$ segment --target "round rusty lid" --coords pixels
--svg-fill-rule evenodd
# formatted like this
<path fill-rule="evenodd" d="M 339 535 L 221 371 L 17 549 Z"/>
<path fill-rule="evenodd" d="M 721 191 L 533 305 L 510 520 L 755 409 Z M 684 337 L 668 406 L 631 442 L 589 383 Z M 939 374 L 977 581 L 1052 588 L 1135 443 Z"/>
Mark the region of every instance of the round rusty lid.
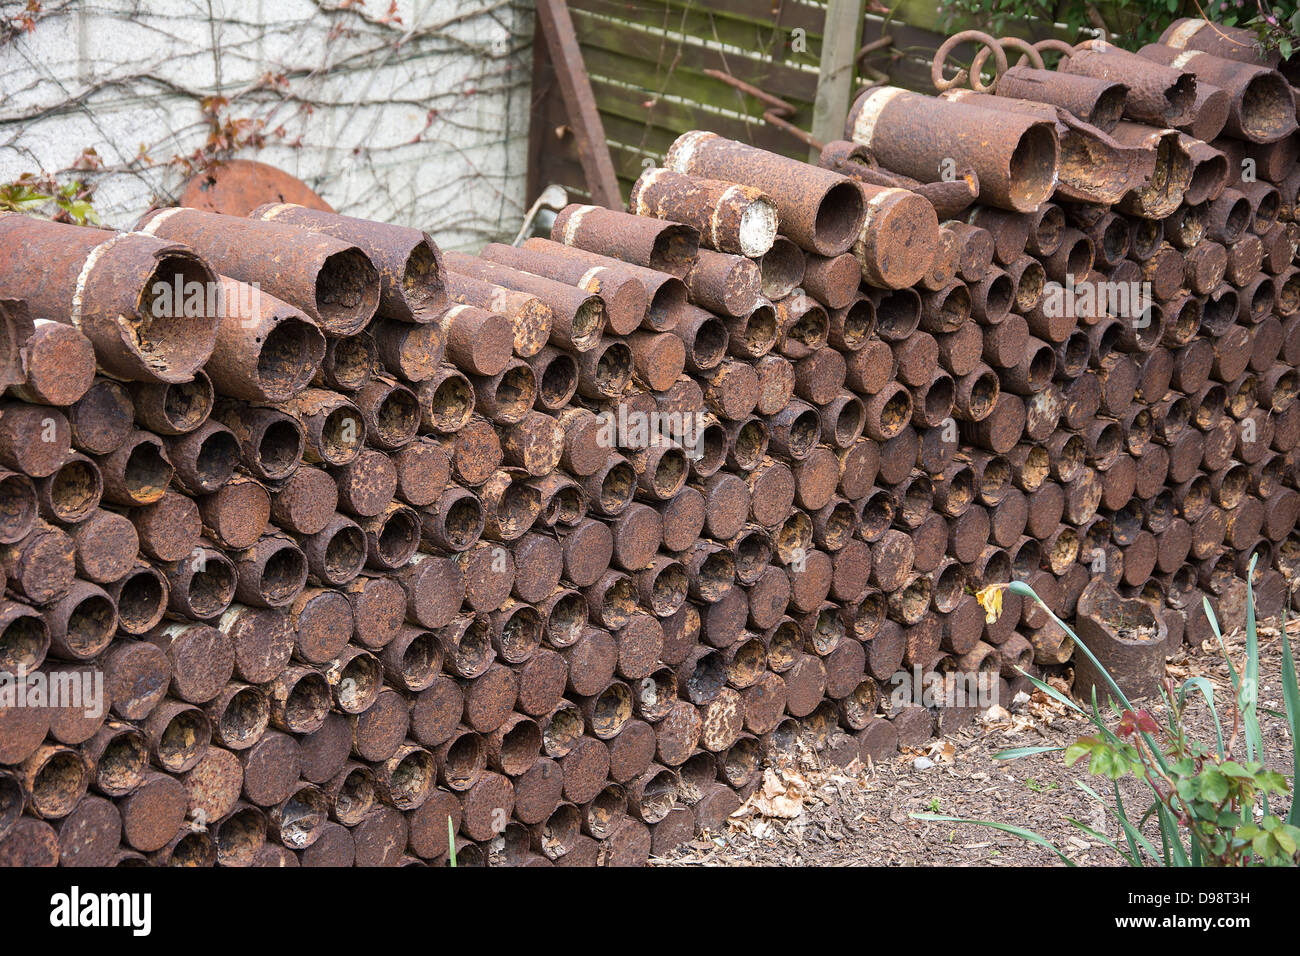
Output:
<path fill-rule="evenodd" d="M 192 178 L 186 185 L 180 197 L 179 205 L 211 212 L 242 217 L 264 203 L 273 202 L 292 203 L 332 213 L 334 209 L 301 181 L 279 169 L 260 162 L 245 160 L 229 160 L 217 164 Z"/>

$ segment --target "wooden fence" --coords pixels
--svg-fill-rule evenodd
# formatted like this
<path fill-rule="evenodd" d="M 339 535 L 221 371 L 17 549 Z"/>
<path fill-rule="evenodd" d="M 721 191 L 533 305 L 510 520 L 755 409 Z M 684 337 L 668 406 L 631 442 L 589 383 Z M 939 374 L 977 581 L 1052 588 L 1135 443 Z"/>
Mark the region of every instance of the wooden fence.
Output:
<path fill-rule="evenodd" d="M 789 102 L 796 110 L 790 121 L 804 129 L 811 128 L 827 6 L 825 0 L 569 0 L 569 8 L 623 194 L 645 167 L 657 164 L 671 142 L 686 129 L 703 128 L 787 155 L 805 158 L 809 149 L 795 137 L 763 121 L 764 103 L 705 73 L 717 69 Z M 867 13 L 861 26 L 860 47 L 889 36 L 893 43 L 863 56 L 854 86 L 873 78 L 915 90 L 932 91 L 928 62 L 948 32 L 938 0 L 899 0 L 887 14 Z M 535 46 L 533 130 L 528 193 L 531 198 L 549 183 L 561 183 L 576 196 L 586 196 L 582 171 L 566 127 L 566 116 L 539 30 Z M 1036 39 L 1060 34 L 1047 23 L 1011 31 Z"/>

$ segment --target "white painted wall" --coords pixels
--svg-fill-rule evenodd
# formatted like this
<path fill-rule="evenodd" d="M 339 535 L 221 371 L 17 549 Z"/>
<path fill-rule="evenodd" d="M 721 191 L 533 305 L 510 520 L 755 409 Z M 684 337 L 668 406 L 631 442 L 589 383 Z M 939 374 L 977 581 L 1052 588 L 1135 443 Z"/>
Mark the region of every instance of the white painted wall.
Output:
<path fill-rule="evenodd" d="M 422 227 L 446 248 L 476 249 L 487 241 L 515 234 L 524 211 L 533 16 L 529 0 L 396 0 L 396 21 L 385 22 L 389 0 L 66 0 L 45 0 L 34 30 L 0 41 L 0 184 L 31 171 L 95 183 L 95 207 L 106 225 L 128 227 L 152 205 L 172 203 L 189 176 L 170 159 L 199 149 L 208 135 L 199 103 L 214 92 L 229 98 L 232 118 L 265 118 L 267 145 L 237 155 L 276 165 L 305 181 L 341 212 Z M 98 172 L 73 172 L 71 168 L 86 147 L 94 147 L 107 168 Z M 20 12 L 26 0 L 0 0 L 0 19 Z M 284 84 L 263 84 L 267 75 L 285 77 Z"/>

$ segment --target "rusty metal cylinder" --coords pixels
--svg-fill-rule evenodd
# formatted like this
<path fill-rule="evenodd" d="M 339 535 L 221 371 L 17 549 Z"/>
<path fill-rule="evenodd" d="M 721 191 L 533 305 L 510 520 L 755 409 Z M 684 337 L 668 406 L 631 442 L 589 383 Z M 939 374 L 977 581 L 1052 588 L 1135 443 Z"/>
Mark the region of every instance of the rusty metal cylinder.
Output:
<path fill-rule="evenodd" d="M 428 234 L 413 228 L 341 215 L 290 203 L 263 204 L 248 214 L 251 219 L 289 224 L 316 233 L 324 234 L 354 245 L 363 251 L 378 271 L 380 283 L 379 314 L 387 318 L 416 323 L 431 323 L 449 305 L 441 252 Z"/>
<path fill-rule="evenodd" d="M 326 335 L 338 337 L 356 334 L 374 317 L 380 301 L 380 274 L 364 251 L 355 243 L 277 223 L 217 214 L 178 206 L 149 213 L 136 225 L 140 232 L 189 245 L 221 274 L 267 291 L 273 296 L 301 307 Z M 278 264 L 273 271 L 264 267 L 269 258 Z"/>
<path fill-rule="evenodd" d="M 93 343 L 99 364 L 117 378 L 145 381 L 184 382 L 210 359 L 222 307 L 216 265 L 200 258 L 190 245 L 134 233 L 115 233 L 7 214 L 0 217 L 3 246 L 22 261 L 0 261 L 0 299 L 23 299 L 37 316 L 74 326 Z M 184 297 L 194 295 L 193 308 L 186 308 Z"/>
<path fill-rule="evenodd" d="M 887 168 L 928 182 L 946 161 L 972 166 L 979 176 L 981 201 L 997 207 L 1021 212 L 1030 212 L 1049 197 L 1055 185 L 1059 162 L 1059 144 L 1053 127 L 1032 117 L 998 113 L 892 87 L 874 87 L 864 92 L 853 104 L 846 125 L 846 136 L 869 149 Z"/>
<path fill-rule="evenodd" d="M 861 233 L 865 209 L 864 199 L 857 185 L 844 176 L 704 131 L 685 133 L 673 143 L 665 157 L 665 167 L 680 174 L 737 181 L 761 191 L 772 199 L 776 206 L 782 233 L 807 251 L 830 257 L 847 252 Z"/>
<path fill-rule="evenodd" d="M 582 289 L 463 253 L 448 253 L 446 257 L 449 270 L 477 279 L 534 295 L 548 307 L 552 314 L 552 323 L 549 329 L 549 340 L 558 346 L 580 351 L 594 347 L 599 341 L 607 321 L 607 310 L 602 298 Z"/>

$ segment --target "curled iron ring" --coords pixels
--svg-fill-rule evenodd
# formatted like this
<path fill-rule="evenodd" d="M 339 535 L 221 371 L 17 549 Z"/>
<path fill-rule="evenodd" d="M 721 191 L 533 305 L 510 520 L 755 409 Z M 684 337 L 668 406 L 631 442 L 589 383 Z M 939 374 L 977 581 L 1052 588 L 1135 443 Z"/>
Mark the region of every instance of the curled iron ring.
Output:
<path fill-rule="evenodd" d="M 976 92 L 986 93 L 993 91 L 996 86 L 996 77 L 1001 75 L 1007 68 L 1006 54 L 996 40 L 984 32 L 973 30 L 966 30 L 947 38 L 937 51 L 931 65 L 931 79 L 937 91 L 943 92 L 964 84 L 969 76 L 971 88 Z M 978 73 L 972 76 L 963 67 L 952 80 L 943 78 L 942 68 L 948 56 L 957 45 L 968 40 L 976 41 L 991 51 L 995 59 L 996 72 L 994 81 L 986 87 L 979 78 Z"/>
<path fill-rule="evenodd" d="M 1017 50 L 1024 54 L 1020 62 L 1022 65 L 1027 58 L 1032 66 L 1037 69 L 1044 69 L 1045 66 L 1041 56 L 1031 43 L 1018 37 L 1003 37 L 997 41 L 1002 48 Z M 979 76 L 990 53 L 990 48 L 984 47 L 977 52 L 971 66 L 971 73 Z"/>

